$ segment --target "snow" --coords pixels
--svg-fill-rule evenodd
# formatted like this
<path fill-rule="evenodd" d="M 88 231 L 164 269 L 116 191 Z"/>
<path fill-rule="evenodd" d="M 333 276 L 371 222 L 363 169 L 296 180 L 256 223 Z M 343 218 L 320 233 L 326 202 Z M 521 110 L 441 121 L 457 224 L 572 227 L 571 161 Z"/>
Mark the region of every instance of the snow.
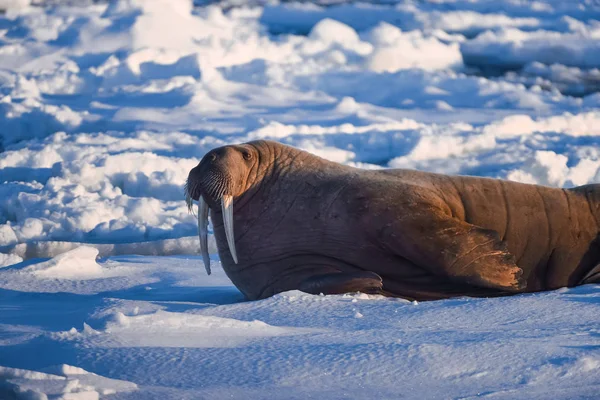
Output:
<path fill-rule="evenodd" d="M 0 367 L 0 395 L 18 399 L 31 400 L 45 400 L 49 398 L 58 398 L 66 400 L 90 400 L 99 399 L 101 395 L 108 395 L 135 390 L 137 386 L 132 383 L 106 378 L 69 365 L 64 364 L 44 369 L 47 373 L 12 368 Z"/>
<path fill-rule="evenodd" d="M 467 298 L 419 303 L 362 294 L 317 297 L 293 290 L 259 302 L 246 302 L 227 279 L 219 263 L 213 258 L 213 275 L 209 278 L 203 273 L 200 257 L 154 257 L 122 256 L 99 262 L 130 270 L 130 281 L 116 289 L 109 278 L 94 280 L 31 279 L 26 283 L 12 283 L 32 291 L 5 289 L 14 276 L 30 274 L 20 266 L 2 269 L 2 360 L 11 367 L 30 371 L 22 375 L 0 373 L 1 388 L 10 387 L 52 394 L 65 389 L 66 383 L 55 379 L 57 365 L 68 364 L 99 375 L 94 383 L 70 372 L 69 377 L 97 392 L 111 388 L 117 392 L 112 398 L 271 398 L 275 393 L 285 398 L 304 398 L 326 394 L 328 398 L 405 397 L 476 398 L 484 393 L 491 398 L 593 398 L 599 389 L 600 355 L 599 351 L 600 289 L 597 285 L 506 298 L 484 299 Z M 102 377 L 133 383 L 107 381 L 99 382 Z M 51 291 L 61 285 L 60 294 Z"/>
<path fill-rule="evenodd" d="M 315 296 L 290 291 L 259 302 L 246 302 L 221 269 L 212 232 L 208 236 L 214 274 L 205 276 L 199 254 L 196 217 L 188 213 L 182 190 L 187 174 L 207 151 L 220 145 L 267 138 L 293 145 L 334 161 L 363 168 L 414 168 L 436 172 L 478 175 L 563 187 L 600 182 L 600 8 L 595 2 L 447 0 L 360 3 L 324 0 L 313 3 L 226 0 L 214 5 L 183 0 L 131 0 L 71 2 L 58 0 L 0 2 L 0 82 L 0 398 L 273 398 L 399 398 L 594 398 L 600 390 L 600 289 L 597 285 L 498 299 L 460 299 L 420 303 L 365 295 Z"/>
<path fill-rule="evenodd" d="M 454 43 L 445 44 L 434 36 L 425 37 L 421 31 L 415 31 L 404 33 L 398 28 L 386 23 L 381 23 L 370 32 L 371 39 L 376 48 L 369 56 L 366 62 L 367 69 L 377 72 L 394 72 L 404 69 L 417 68 L 427 70 L 434 70 L 450 68 L 461 64 L 462 59 L 458 44 Z"/>

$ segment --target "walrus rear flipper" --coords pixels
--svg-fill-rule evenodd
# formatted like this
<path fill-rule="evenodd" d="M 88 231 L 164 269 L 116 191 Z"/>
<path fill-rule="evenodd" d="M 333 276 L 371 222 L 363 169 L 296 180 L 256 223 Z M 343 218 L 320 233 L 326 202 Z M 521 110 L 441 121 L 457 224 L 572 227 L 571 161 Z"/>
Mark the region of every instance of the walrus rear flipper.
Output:
<path fill-rule="evenodd" d="M 501 240 L 497 232 L 466 223 L 450 216 L 438 209 L 424 209 L 421 205 L 412 212 L 408 210 L 406 215 L 396 221 L 396 225 L 392 225 L 391 234 L 384 239 L 392 250 L 399 246 L 399 254 L 420 267 L 438 276 L 445 276 L 460 283 L 512 292 L 519 292 L 526 288 L 526 281 L 521 268 L 516 265 L 515 257 L 509 252 L 505 242 Z"/>
<path fill-rule="evenodd" d="M 371 272 L 358 272 L 353 274 L 345 273 L 333 273 L 314 276 L 307 279 L 300 284 L 299 290 L 312 294 L 339 294 L 357 292 L 376 294 L 381 292 L 383 286 L 381 277 L 375 273 Z"/>

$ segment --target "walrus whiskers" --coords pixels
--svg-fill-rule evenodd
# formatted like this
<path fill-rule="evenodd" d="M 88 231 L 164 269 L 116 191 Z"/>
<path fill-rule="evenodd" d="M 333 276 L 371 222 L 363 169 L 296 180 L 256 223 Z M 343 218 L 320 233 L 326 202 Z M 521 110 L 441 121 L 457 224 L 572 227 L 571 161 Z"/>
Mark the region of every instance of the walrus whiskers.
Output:
<path fill-rule="evenodd" d="M 208 252 L 207 236 L 208 234 L 208 217 L 209 209 L 208 205 L 202 196 L 200 196 L 198 202 L 199 200 L 198 211 L 198 224 L 200 245 L 201 253 L 206 271 L 209 276 L 211 273 L 211 269 L 210 260 Z"/>
<path fill-rule="evenodd" d="M 222 195 L 221 201 L 222 211 L 226 237 L 228 244 L 230 252 L 235 263 L 237 264 L 238 262 L 236 251 L 234 234 L 233 215 L 233 196 L 229 195 Z"/>
<path fill-rule="evenodd" d="M 192 185 L 190 188 L 190 185 L 189 180 L 185 185 L 184 191 L 185 193 L 185 200 L 188 211 L 190 213 L 193 215 L 193 200 L 191 194 L 194 191 L 195 183 L 190 184 Z"/>

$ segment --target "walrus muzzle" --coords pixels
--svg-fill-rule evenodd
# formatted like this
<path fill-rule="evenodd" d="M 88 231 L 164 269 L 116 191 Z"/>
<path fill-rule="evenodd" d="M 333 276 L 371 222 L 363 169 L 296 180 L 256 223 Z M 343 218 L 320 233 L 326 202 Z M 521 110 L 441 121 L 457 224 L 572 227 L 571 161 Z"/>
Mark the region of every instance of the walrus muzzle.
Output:
<path fill-rule="evenodd" d="M 190 172 L 185 187 L 186 203 L 189 211 L 192 212 L 193 204 L 193 200 L 198 200 L 198 225 L 201 253 L 207 274 L 211 274 L 210 260 L 208 252 L 208 217 L 210 208 L 205 196 L 212 200 L 216 203 L 220 203 L 228 246 L 234 261 L 237 265 L 237 255 L 235 246 L 233 216 L 233 195 L 229 194 L 231 187 L 231 177 L 211 170 L 204 174 L 195 168 Z M 216 158 L 210 158 L 214 161 Z"/>

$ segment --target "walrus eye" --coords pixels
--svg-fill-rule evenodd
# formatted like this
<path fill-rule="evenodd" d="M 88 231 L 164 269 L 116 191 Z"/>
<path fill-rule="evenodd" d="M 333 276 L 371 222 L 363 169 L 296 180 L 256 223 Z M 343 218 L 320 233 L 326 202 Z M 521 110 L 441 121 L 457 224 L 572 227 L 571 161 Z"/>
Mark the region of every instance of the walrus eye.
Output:
<path fill-rule="evenodd" d="M 248 161 L 252 159 L 252 154 L 248 151 L 244 150 L 246 151 L 243 151 L 243 156 L 246 161 Z"/>

